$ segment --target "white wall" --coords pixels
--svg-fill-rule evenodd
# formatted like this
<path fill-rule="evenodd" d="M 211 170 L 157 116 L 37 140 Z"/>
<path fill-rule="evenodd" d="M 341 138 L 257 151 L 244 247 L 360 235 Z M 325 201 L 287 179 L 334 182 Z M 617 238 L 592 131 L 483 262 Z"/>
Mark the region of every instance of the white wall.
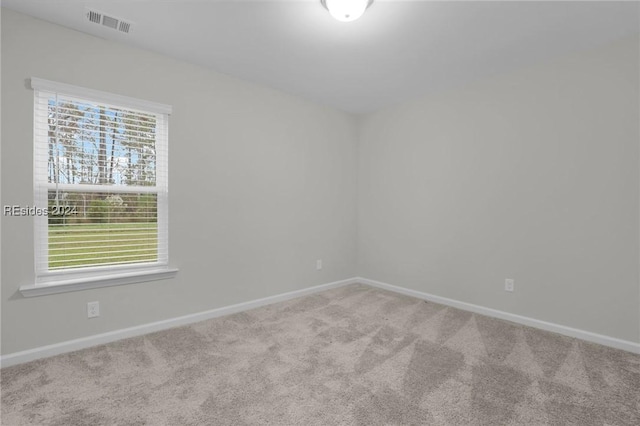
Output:
<path fill-rule="evenodd" d="M 355 276 L 356 158 L 356 122 L 351 116 L 272 90 L 254 85 L 149 52 L 110 42 L 2 9 L 2 204 L 33 205 L 32 152 L 33 93 L 27 82 L 33 76 L 173 105 L 170 127 L 170 261 L 181 270 L 176 279 L 23 299 L 17 288 L 33 282 L 33 224 L 31 218 L 2 217 L 2 354 L 8 353 L 197 312 Z M 101 318 L 86 319 L 86 302 L 95 300 L 101 302 Z M 316 272 L 315 261 L 322 258 L 324 269 Z"/>
<path fill-rule="evenodd" d="M 1 204 L 32 205 L 32 95 L 27 78 L 34 76 L 174 105 L 170 123 L 170 262 L 181 269 L 176 279 L 23 299 L 17 288 L 34 280 L 32 219 L 2 217 L 2 350 L 4 354 L 197 312 L 342 279 L 358 276 L 640 343 L 639 234 L 639 127 L 638 40 L 631 40 L 382 111 L 356 120 L 351 116 L 169 58 L 87 35 L 2 9 L 2 135 Z M 86 319 L 86 302 L 100 300 L 102 317 Z M 505 277 L 516 278 L 516 293 L 508 294 L 502 290 Z M 315 271 L 315 259 L 324 259 L 324 270 Z"/>
<path fill-rule="evenodd" d="M 360 276 L 437 295 L 635 342 L 640 342 L 639 247 L 639 47 L 637 38 L 513 74 L 500 76 L 465 88 L 378 112 L 363 119 L 359 137 L 358 272 Z M 505 278 L 515 278 L 516 292 L 508 293 L 503 290 Z"/>

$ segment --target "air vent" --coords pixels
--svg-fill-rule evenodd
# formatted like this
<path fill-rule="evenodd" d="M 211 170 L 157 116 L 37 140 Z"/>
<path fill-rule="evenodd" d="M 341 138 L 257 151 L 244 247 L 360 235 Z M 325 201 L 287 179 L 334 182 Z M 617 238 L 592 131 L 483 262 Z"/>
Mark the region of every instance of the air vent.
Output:
<path fill-rule="evenodd" d="M 132 28 L 132 23 L 120 19 L 112 16 L 107 15 L 101 12 L 93 10 L 87 10 L 86 14 L 87 18 L 90 22 L 104 26 L 120 32 L 126 33 L 130 33 Z"/>
<path fill-rule="evenodd" d="M 118 29 L 119 20 L 109 16 L 104 15 L 102 23 L 103 25 L 113 29 Z"/>
<path fill-rule="evenodd" d="M 94 11 L 89 11 L 87 15 L 88 18 L 90 22 L 97 23 L 101 23 L 102 18 L 102 14 Z"/>
<path fill-rule="evenodd" d="M 131 24 L 123 21 L 120 21 L 119 26 L 119 31 L 126 33 L 129 33 L 130 28 Z"/>

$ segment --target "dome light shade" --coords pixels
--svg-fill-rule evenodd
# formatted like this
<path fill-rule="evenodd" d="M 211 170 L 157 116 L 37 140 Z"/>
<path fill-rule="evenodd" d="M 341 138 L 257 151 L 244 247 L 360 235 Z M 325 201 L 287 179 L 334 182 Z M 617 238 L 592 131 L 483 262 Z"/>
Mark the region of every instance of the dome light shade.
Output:
<path fill-rule="evenodd" d="M 374 0 L 321 0 L 321 2 L 333 17 L 338 20 L 344 22 L 348 22 L 353 21 L 361 17 L 373 1 Z"/>

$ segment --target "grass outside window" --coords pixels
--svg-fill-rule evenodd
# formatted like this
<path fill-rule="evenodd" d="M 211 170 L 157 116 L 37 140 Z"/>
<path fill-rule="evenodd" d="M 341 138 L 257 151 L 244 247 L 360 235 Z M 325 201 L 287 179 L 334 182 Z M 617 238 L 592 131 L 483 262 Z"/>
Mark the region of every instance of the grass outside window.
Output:
<path fill-rule="evenodd" d="M 86 266 L 117 265 L 148 262 L 156 262 L 158 258 L 158 230 L 157 223 L 116 223 L 112 224 L 97 224 L 49 225 L 49 270 L 76 268 Z"/>

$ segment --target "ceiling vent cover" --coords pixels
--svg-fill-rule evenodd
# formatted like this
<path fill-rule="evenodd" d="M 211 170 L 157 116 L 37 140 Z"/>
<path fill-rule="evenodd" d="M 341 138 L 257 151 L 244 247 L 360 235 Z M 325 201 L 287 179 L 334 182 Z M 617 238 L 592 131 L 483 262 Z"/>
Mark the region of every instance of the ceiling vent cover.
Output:
<path fill-rule="evenodd" d="M 102 14 L 98 12 L 93 11 L 89 11 L 87 15 L 88 18 L 90 22 L 97 23 L 101 23 L 102 18 Z"/>
<path fill-rule="evenodd" d="M 128 22 L 116 17 L 110 16 L 98 11 L 94 10 L 87 10 L 86 16 L 88 20 L 92 23 L 104 26 L 120 32 L 129 34 L 132 28 L 132 23 Z"/>
<path fill-rule="evenodd" d="M 124 21 L 120 21 L 118 30 L 125 33 L 129 33 L 131 25 L 130 23 Z"/>

